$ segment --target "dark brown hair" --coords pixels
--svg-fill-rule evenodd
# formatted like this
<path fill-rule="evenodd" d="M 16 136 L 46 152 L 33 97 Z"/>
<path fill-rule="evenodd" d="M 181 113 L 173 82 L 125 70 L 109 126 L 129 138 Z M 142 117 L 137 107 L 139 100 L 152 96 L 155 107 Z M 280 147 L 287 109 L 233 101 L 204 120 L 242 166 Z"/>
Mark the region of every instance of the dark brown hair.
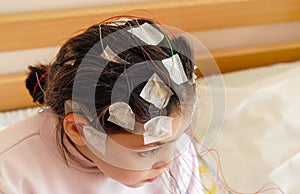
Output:
<path fill-rule="evenodd" d="M 182 62 L 185 73 L 188 79 L 192 80 L 194 65 L 192 60 L 192 52 L 187 42 L 182 37 L 174 38 L 167 36 L 163 29 L 150 20 L 140 19 L 128 21 L 124 25 L 119 25 L 114 21 L 90 26 L 86 31 L 69 39 L 61 48 L 58 53 L 55 60 L 49 65 L 40 64 L 35 66 L 29 66 L 30 71 L 26 80 L 26 86 L 32 96 L 34 101 L 51 108 L 59 116 L 56 128 L 57 140 L 60 150 L 66 159 L 66 154 L 70 155 L 64 143 L 65 134 L 62 125 L 65 114 L 64 104 L 66 100 L 75 100 L 89 109 L 95 109 L 96 113 L 95 118 L 99 118 L 101 124 L 104 130 L 109 133 L 119 133 L 126 132 L 121 127 L 107 121 L 108 115 L 107 107 L 114 101 L 123 101 L 128 102 L 134 113 L 140 121 L 145 122 L 155 114 L 162 111 L 154 107 L 139 96 L 140 93 L 149 78 L 153 73 L 157 73 L 170 88 L 173 94 L 164 110 L 165 114 L 168 114 L 178 107 L 180 103 L 178 97 L 172 88 L 173 83 L 170 79 L 168 72 L 162 64 L 162 60 L 170 57 L 175 54 L 178 54 Z M 164 36 L 163 40 L 157 45 L 149 45 L 137 38 L 133 38 L 129 29 L 136 27 L 145 23 L 149 23 L 162 33 Z M 108 46 L 124 62 L 118 62 L 102 56 L 103 50 Z M 112 99 L 112 93 L 116 86 L 116 82 L 120 83 L 117 92 L 119 94 L 116 99 Z M 75 80 L 80 87 L 73 87 Z M 47 75 L 38 82 L 37 77 L 40 78 L 44 75 Z"/>

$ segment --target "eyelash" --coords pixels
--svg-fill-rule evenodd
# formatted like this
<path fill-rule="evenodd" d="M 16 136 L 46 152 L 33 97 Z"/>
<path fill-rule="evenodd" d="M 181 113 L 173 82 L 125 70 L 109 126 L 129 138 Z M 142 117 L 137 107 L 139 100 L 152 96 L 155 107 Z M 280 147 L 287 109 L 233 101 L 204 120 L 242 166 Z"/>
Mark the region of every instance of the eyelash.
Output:
<path fill-rule="evenodd" d="M 138 152 L 139 156 L 144 157 L 150 157 L 154 155 L 158 152 L 160 148 L 156 148 L 154 149 L 141 152 Z"/>

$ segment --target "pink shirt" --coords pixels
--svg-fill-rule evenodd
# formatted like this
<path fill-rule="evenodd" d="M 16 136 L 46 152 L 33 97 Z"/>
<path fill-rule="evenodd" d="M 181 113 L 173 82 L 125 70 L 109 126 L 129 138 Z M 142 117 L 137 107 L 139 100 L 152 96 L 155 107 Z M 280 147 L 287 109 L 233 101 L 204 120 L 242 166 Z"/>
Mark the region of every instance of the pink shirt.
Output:
<path fill-rule="evenodd" d="M 69 146 L 69 150 L 78 157 L 88 167 L 82 167 L 78 164 L 71 161 L 68 167 L 60 154 L 56 144 L 55 134 L 56 116 L 45 110 L 44 112 L 14 125 L 0 132 L 0 193 L 9 194 L 105 194 L 134 194 L 138 193 L 145 194 L 163 194 L 176 193 L 171 191 L 170 192 L 172 181 L 167 180 L 168 176 L 164 174 L 156 182 L 150 183 L 138 188 L 129 188 L 103 175 L 99 169 L 92 163 L 80 155 L 75 148 Z M 182 193 L 186 193 L 186 188 L 190 194 L 203 194 L 198 171 L 198 162 L 192 145 L 178 159 L 179 170 L 174 171 L 174 175 L 180 188 Z"/>

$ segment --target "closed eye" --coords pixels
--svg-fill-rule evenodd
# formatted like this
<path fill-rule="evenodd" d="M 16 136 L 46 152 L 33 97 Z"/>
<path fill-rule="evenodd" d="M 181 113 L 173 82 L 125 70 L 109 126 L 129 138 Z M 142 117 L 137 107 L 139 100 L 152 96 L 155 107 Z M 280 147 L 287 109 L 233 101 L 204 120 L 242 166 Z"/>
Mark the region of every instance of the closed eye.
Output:
<path fill-rule="evenodd" d="M 156 154 L 160 149 L 160 147 L 157 148 L 145 151 L 139 152 L 137 153 L 142 157 L 150 157 Z"/>

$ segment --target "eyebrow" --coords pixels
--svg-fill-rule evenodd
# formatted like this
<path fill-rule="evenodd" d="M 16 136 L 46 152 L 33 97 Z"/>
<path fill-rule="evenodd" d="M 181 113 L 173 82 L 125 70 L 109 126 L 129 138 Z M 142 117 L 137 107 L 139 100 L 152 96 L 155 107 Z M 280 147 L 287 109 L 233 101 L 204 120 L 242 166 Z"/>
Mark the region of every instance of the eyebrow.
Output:
<path fill-rule="evenodd" d="M 170 141 L 164 142 L 166 141 L 160 141 L 149 144 L 143 145 L 134 145 L 133 147 L 137 149 L 139 149 L 143 147 L 143 146 L 147 147 L 152 148 L 164 145 L 165 144 L 174 142 L 179 138 L 176 138 Z"/>
<path fill-rule="evenodd" d="M 133 145 L 132 148 L 135 149 L 142 149 L 147 147 L 147 149 L 153 148 L 159 146 L 166 144 L 168 142 L 154 142 L 154 143 L 143 145 Z"/>

